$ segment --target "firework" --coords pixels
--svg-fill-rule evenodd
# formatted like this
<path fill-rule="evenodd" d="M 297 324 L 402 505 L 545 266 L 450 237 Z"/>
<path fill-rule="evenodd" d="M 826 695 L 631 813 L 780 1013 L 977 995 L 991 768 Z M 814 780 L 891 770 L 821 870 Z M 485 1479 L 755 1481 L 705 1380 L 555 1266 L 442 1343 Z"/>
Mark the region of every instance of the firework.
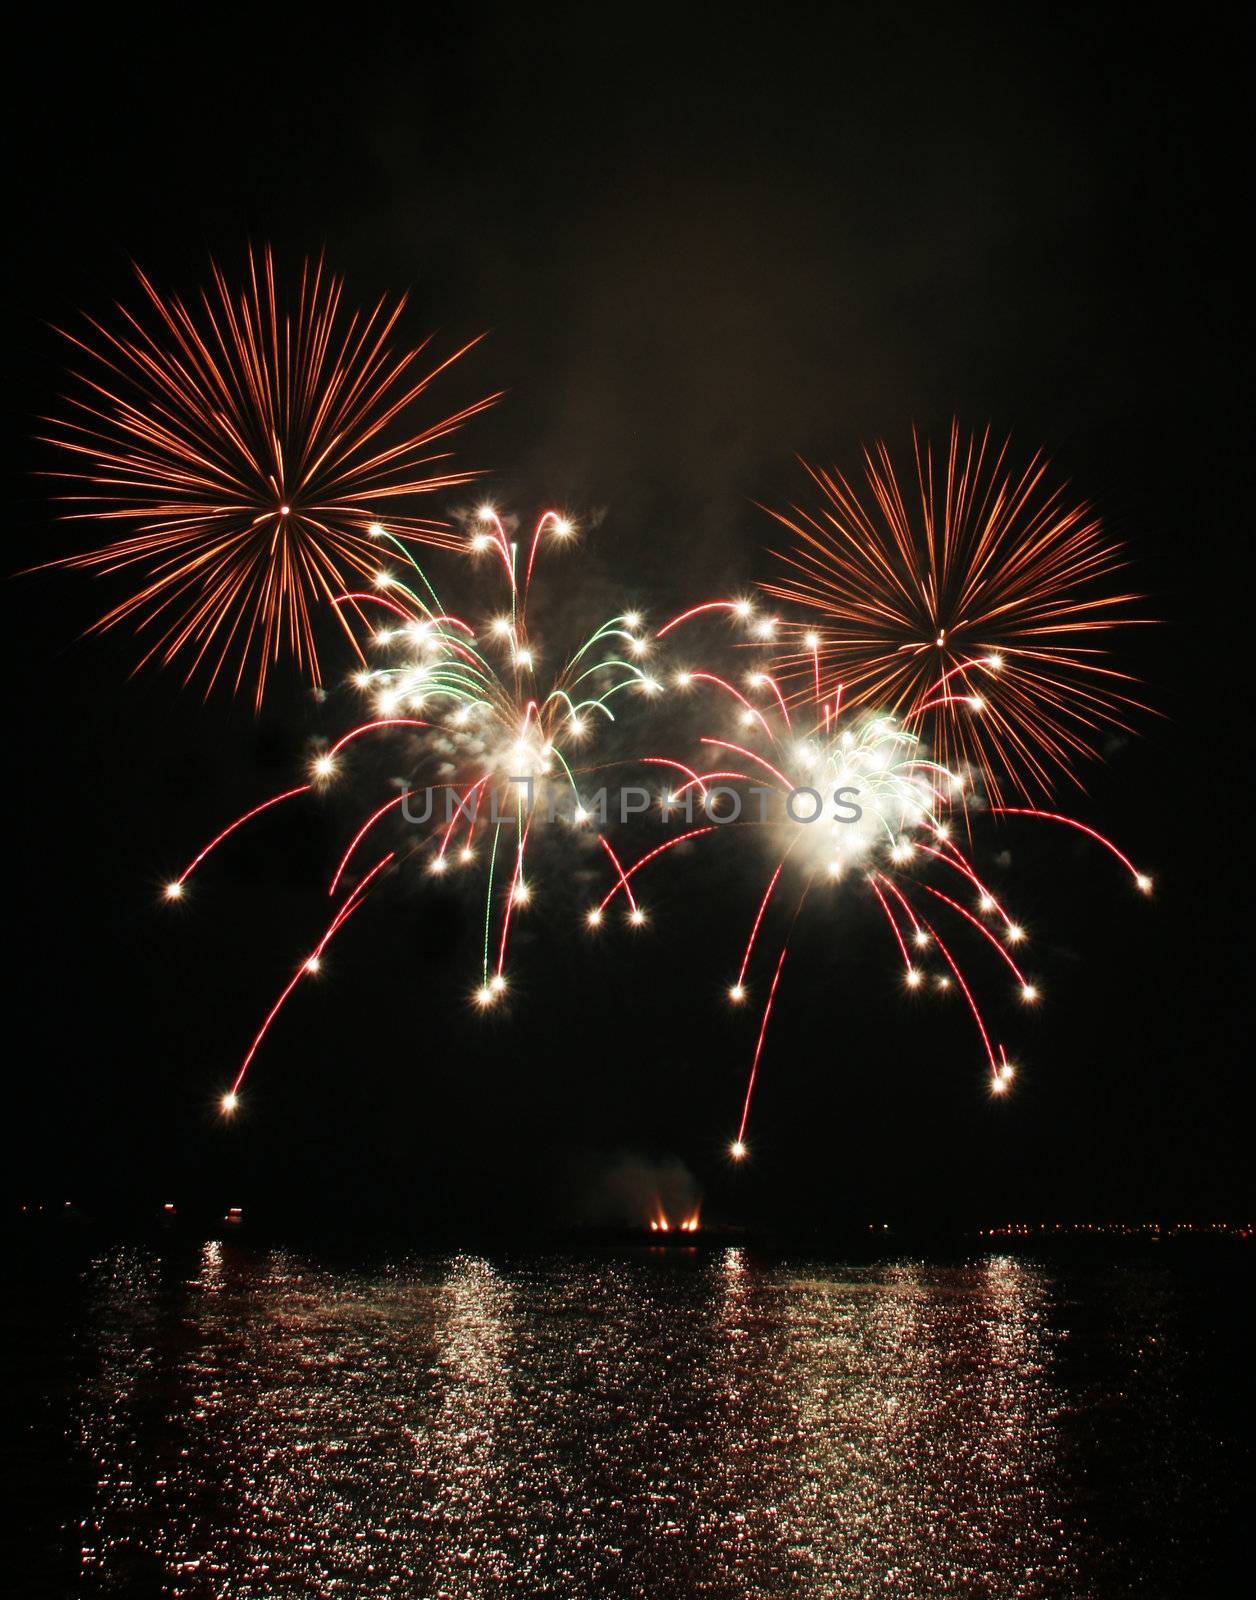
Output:
<path fill-rule="evenodd" d="M 81 358 L 77 389 L 43 438 L 71 457 L 67 467 L 49 474 L 67 486 L 58 496 L 65 519 L 103 524 L 117 533 L 102 545 L 53 564 L 105 573 L 125 572 L 135 587 L 93 625 L 98 632 L 129 622 L 143 643 L 141 663 L 182 661 L 187 673 L 240 688 L 248 679 L 260 707 L 269 669 L 286 650 L 313 684 L 321 681 L 314 612 L 379 567 L 373 540 L 385 523 L 391 535 L 425 545 L 457 546 L 456 530 L 413 511 L 415 501 L 473 476 L 450 468 L 443 441 L 495 396 L 416 427 L 416 413 L 431 384 L 471 346 L 429 365 L 425 345 L 396 353 L 390 348 L 405 299 L 362 313 L 343 309 L 343 284 L 319 263 L 303 267 L 294 295 L 280 292 L 270 250 L 257 260 L 250 250 L 244 284 L 234 288 L 214 264 L 211 289 L 191 303 L 163 296 L 137 267 L 144 302 L 139 313 L 122 308 L 116 328 L 90 318 L 86 335 L 64 334 Z M 340 626 L 354 642 L 349 620 L 338 610 Z"/>
<path fill-rule="evenodd" d="M 992 444 L 989 433 L 964 439 L 953 423 L 946 451 L 936 461 L 931 445 L 913 435 L 912 479 L 902 483 L 884 443 L 864 453 L 864 488 L 839 474 L 807 468 L 823 499 L 819 509 L 772 513 L 797 541 L 773 552 L 785 575 L 763 586 L 767 594 L 802 608 L 812 619 L 787 627 L 777 671 L 791 698 L 824 700 L 841 690 L 848 704 L 927 723 L 933 751 L 949 767 L 977 770 L 990 797 L 999 801 L 1005 784 L 1025 798 L 1050 792 L 1054 780 L 1094 753 L 1103 728 L 1127 726 L 1132 678 L 1107 663 L 1105 634 L 1131 617 L 1133 595 L 1113 586 L 1125 559 L 1091 511 L 1048 481 L 1048 463 L 1039 453 L 1022 468 L 1010 464 L 1010 443 Z"/>
<path fill-rule="evenodd" d="M 1055 812 L 990 804 L 970 774 L 935 758 L 924 744 L 921 728 L 945 683 L 927 685 L 916 716 L 871 712 L 820 692 L 803 703 L 790 699 L 772 670 L 754 670 L 738 688 L 731 675 L 688 667 L 673 674 L 674 689 L 703 697 L 720 714 L 714 730 L 700 736 L 701 755 L 688 763 L 665 755 L 644 758 L 668 770 L 669 784 L 659 801 L 669 815 L 683 806 L 687 822 L 700 802 L 706 820 L 618 869 L 615 883 L 590 918 L 598 918 L 619 893 L 631 899 L 636 873 L 683 840 L 749 827 L 767 842 L 770 865 L 727 996 L 737 1006 L 749 999 L 752 967 L 770 928 L 777 927 L 732 1156 L 743 1159 L 751 1102 L 794 928 L 804 909 L 855 886 L 867 892 L 901 961 L 906 989 L 958 990 L 973 1021 L 992 1094 L 1006 1094 L 1016 1072 L 1003 1043 L 995 1036 L 958 952 L 957 933 L 996 963 L 1023 1004 L 1037 1003 L 1040 988 L 1024 971 L 1017 952 L 1026 935 L 956 840 L 983 812 L 1035 818 L 1076 829 L 1105 848 L 1127 869 L 1140 892 L 1149 893 L 1153 884 L 1114 843 L 1084 823 Z M 684 624 L 725 615 L 747 631 L 747 641 L 772 652 L 782 624 L 742 599 L 706 603 L 681 614 L 658 631 L 662 639 Z"/>
<path fill-rule="evenodd" d="M 685 842 L 746 826 L 767 845 L 763 877 L 728 986 L 729 1003 L 757 1002 L 757 1027 L 731 1155 L 744 1158 L 751 1105 L 799 919 L 823 913 L 830 896 L 864 892 L 883 925 L 907 990 L 955 994 L 971 1017 L 991 1094 L 1005 1095 L 1016 1072 L 970 970 L 974 956 L 1008 981 L 1021 1004 L 1036 1004 L 1040 989 L 1022 962 L 1025 931 L 979 873 L 973 839 L 988 817 L 1031 818 L 1079 831 L 1110 852 L 1145 893 L 1153 884 L 1118 847 L 1087 824 L 1053 809 L 1004 805 L 971 762 L 947 761 L 930 744 L 941 704 L 952 744 L 967 751 L 981 706 L 949 692 L 956 666 L 941 662 L 908 709 L 880 710 L 826 682 L 818 637 L 809 646 L 808 695 L 804 698 L 777 664 L 794 627 L 742 597 L 704 602 L 672 619 L 650 640 L 639 613 L 623 612 L 595 627 L 570 654 L 554 656 L 529 624 L 529 599 L 540 554 L 567 541 L 573 531 L 559 512 L 546 511 L 521 543 L 491 507 L 484 507 L 461 537 L 500 596 L 496 607 L 460 616 L 445 606 L 407 538 L 380 530 L 369 585 L 332 595 L 334 605 L 355 618 L 375 617 L 353 685 L 359 712 L 344 734 L 313 757 L 306 779 L 259 803 L 218 833 L 165 892 L 176 901 L 205 860 L 253 819 L 348 777 L 360 743 L 382 738 L 409 778 L 372 800 L 328 875 L 333 914 L 264 1017 L 221 1104 L 228 1115 L 236 1110 L 244 1079 L 275 1019 L 303 979 L 319 972 L 326 949 L 391 873 L 410 861 L 431 875 L 458 874 L 474 887 L 484 908 L 474 1005 L 492 1009 L 507 992 L 511 929 L 534 900 L 529 864 L 541 823 L 563 822 L 568 849 L 582 837 L 606 864 L 609 887 L 586 914 L 594 929 L 619 905 L 634 928 L 647 920 L 636 894 L 641 872 Z M 722 663 L 667 667 L 666 687 L 704 715 L 697 755 L 649 754 L 639 759 L 667 779 L 658 803 L 667 821 L 686 820 L 631 862 L 600 828 L 580 791 L 598 740 L 622 703 L 653 699 L 665 686 L 654 653 L 675 648 L 681 629 L 731 622 L 723 642 L 757 650 L 764 664 L 747 673 Z M 570 802 L 561 820 L 547 792 L 556 786 Z M 425 777 L 427 802 L 417 818 L 408 808 Z"/>
<path fill-rule="evenodd" d="M 508 987 L 506 965 L 513 919 L 533 900 L 527 865 L 534 824 L 542 819 L 593 837 L 595 812 L 583 802 L 577 780 L 599 731 L 614 721 L 623 695 L 650 696 L 660 687 L 642 660 L 649 647 L 639 614 L 628 612 L 601 623 L 551 672 L 546 671 L 547 649 L 528 626 L 528 604 L 536 561 L 544 546 L 566 542 L 574 530 L 556 511 L 543 514 L 522 552 L 495 511 L 485 506 L 465 544 L 485 556 L 500 580 L 501 604 L 494 614 L 472 622 L 447 610 L 406 540 L 385 532 L 380 540 L 370 589 L 337 594 L 335 604 L 381 617 L 369 641 L 375 660 L 353 676 L 353 686 L 367 712 L 312 762 L 309 779 L 262 802 L 220 831 L 165 890 L 167 900 L 181 900 L 194 871 L 241 827 L 275 806 L 325 788 L 343 777 L 349 747 L 370 736 L 403 740 L 404 761 L 426 785 L 424 802 L 407 783 L 372 807 L 350 837 L 329 878 L 328 893 L 339 907 L 268 1012 L 221 1104 L 225 1113 L 235 1112 L 245 1077 L 273 1021 L 303 978 L 318 972 L 325 949 L 395 865 L 408 858 L 436 876 L 452 870 L 480 883 L 483 908 L 480 971 L 473 999 L 482 1008 L 494 1007 Z M 412 825 L 405 844 L 380 852 L 375 839 L 391 817 Z M 566 806 L 555 805 L 550 783 L 565 791 Z M 385 548 L 398 558 L 396 569 L 380 563 Z M 605 853 L 617 862 L 611 842 L 598 832 Z M 634 901 L 629 921 L 642 920 Z"/>

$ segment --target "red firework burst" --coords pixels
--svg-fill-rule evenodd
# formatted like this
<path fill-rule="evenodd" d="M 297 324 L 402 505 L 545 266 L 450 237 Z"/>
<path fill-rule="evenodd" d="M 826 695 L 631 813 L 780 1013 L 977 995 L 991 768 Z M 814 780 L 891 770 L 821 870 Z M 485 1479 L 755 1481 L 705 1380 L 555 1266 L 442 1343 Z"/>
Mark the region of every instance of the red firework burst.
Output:
<path fill-rule="evenodd" d="M 236 690 L 251 676 L 260 707 L 269 669 L 286 647 L 314 684 L 321 680 L 312 609 L 379 570 L 379 537 L 453 547 L 461 540 L 447 524 L 411 513 L 414 500 L 475 476 L 450 469 L 440 443 L 496 395 L 417 428 L 413 413 L 429 387 L 470 345 L 429 366 L 422 359 L 427 344 L 395 353 L 390 347 L 405 301 L 380 301 L 368 312 L 343 309 L 343 282 L 318 263 L 303 266 L 294 296 L 281 294 L 269 247 L 256 259 L 250 249 L 244 285 L 234 289 L 214 264 L 211 287 L 190 304 L 163 296 L 137 267 L 146 302 L 139 314 L 120 306 L 117 329 L 89 317 L 90 335 L 64 334 L 85 362 L 45 440 L 74 457 L 71 466 L 49 475 L 78 485 L 59 496 L 66 519 L 106 523 L 124 530 L 95 549 L 53 563 L 105 573 L 128 572 L 140 585 L 94 624 L 97 632 L 130 621 L 146 645 L 140 662 L 186 660 L 188 679 L 203 669 L 210 689 L 222 677 Z M 327 611 L 353 640 L 338 607 Z"/>
<path fill-rule="evenodd" d="M 903 487 L 884 443 L 864 453 L 864 489 L 840 474 L 806 468 L 824 499 L 819 509 L 771 513 L 798 541 L 773 553 L 789 575 L 763 586 L 766 592 L 811 612 L 816 621 L 789 626 L 779 672 L 798 697 L 841 694 L 844 703 L 895 714 L 928 728 L 934 755 L 949 768 L 977 768 L 996 802 L 1005 781 L 1021 794 L 1050 792 L 1054 779 L 1097 751 L 1097 737 L 1139 704 L 1125 691 L 1131 676 L 1108 665 L 1102 635 L 1133 618 L 1128 609 L 1135 596 L 1112 586 L 1125 558 L 1093 513 L 1047 481 L 1048 462 L 1038 453 L 1020 470 L 1009 465 L 1009 441 L 992 446 L 989 432 L 964 438 L 953 423 L 945 455 L 936 463 L 931 445 L 913 434 L 914 480 Z"/>

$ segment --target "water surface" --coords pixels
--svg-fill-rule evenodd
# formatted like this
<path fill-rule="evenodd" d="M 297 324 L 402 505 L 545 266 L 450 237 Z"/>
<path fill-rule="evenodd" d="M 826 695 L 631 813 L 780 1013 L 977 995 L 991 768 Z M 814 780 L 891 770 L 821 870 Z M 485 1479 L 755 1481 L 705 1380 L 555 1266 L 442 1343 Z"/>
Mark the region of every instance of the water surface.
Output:
<path fill-rule="evenodd" d="M 32 1360 L 43 1420 L 34 1450 L 59 1485 L 58 1556 L 72 1593 L 212 1597 L 337 1596 L 771 1597 L 1148 1597 L 1210 1593 L 1250 1460 L 1241 1442 L 1223 1294 L 1153 1264 L 1058 1269 L 1002 1255 L 960 1264 L 843 1265 L 759 1258 L 736 1246 L 708 1253 L 424 1257 L 349 1269 L 300 1252 L 209 1242 L 198 1255 L 131 1247 L 98 1253 L 81 1271 L 68 1325 Z"/>

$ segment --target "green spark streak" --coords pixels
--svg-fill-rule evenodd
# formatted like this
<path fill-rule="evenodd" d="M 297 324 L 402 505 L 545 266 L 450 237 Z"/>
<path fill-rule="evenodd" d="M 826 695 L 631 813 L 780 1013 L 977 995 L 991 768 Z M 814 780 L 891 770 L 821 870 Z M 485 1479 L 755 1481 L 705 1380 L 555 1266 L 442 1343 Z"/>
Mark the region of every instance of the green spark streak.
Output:
<path fill-rule="evenodd" d="M 623 618 L 616 617 L 609 620 L 590 636 L 570 660 L 566 670 L 571 671 L 590 648 L 604 638 L 611 637 L 621 637 L 631 641 L 634 635 L 616 626 Z"/>
<path fill-rule="evenodd" d="M 393 545 L 419 576 L 431 596 L 437 614 L 443 613 L 443 608 L 432 584 L 408 547 L 386 529 L 380 537 Z M 407 589 L 418 606 L 432 614 L 426 604 Z"/>
<path fill-rule="evenodd" d="M 495 827 L 489 863 L 485 902 L 485 914 L 483 956 L 483 981 L 486 986 L 488 982 L 489 950 L 491 926 L 492 898 L 492 890 L 495 862 L 501 828 L 500 820 Z"/>
<path fill-rule="evenodd" d="M 563 769 L 577 803 L 581 803 L 580 797 L 573 774 L 567 762 L 560 749 L 556 745 L 553 749 L 553 753 L 557 758 Z"/>
<path fill-rule="evenodd" d="M 512 632 L 517 633 L 517 614 L 518 594 L 516 569 L 517 555 L 517 546 L 513 541 L 510 546 L 510 568 L 509 573 L 511 585 L 511 614 Z"/>

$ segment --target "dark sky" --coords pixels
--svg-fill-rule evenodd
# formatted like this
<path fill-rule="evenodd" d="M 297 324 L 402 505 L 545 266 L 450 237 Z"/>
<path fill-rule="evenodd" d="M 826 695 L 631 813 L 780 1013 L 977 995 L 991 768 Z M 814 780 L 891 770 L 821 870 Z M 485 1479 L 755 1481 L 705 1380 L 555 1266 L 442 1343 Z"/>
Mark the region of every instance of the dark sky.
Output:
<path fill-rule="evenodd" d="M 324 248 L 357 299 L 409 289 L 408 333 L 491 334 L 447 390 L 451 400 L 505 387 L 508 399 L 460 440 L 461 460 L 491 469 L 492 493 L 518 513 L 557 499 L 591 522 L 598 580 L 663 609 L 762 574 L 769 523 L 753 502 L 783 503 L 800 484 L 794 452 L 853 469 L 861 442 L 961 418 L 1039 445 L 1131 548 L 1137 582 L 1164 625 L 1128 646 L 1158 717 L 1090 776 L 1084 808 L 1157 875 L 1150 905 L 1069 837 L 1017 840 L 1013 874 L 1051 1006 L 1017 1029 L 1024 1071 L 1013 1100 L 992 1106 L 958 1008 L 906 1009 L 872 912 L 805 932 L 781 999 L 757 1106 L 754 1164 L 731 1177 L 723 1157 L 752 1040 L 718 1003 L 753 884 L 695 861 L 658 884 L 650 940 L 588 948 L 567 905 L 531 919 L 512 1018 L 488 1026 L 466 1013 L 471 934 L 458 905 L 400 885 L 344 939 L 331 974 L 288 1013 L 251 1082 L 246 1116 L 224 1129 L 213 1108 L 254 1026 L 322 916 L 318 878 L 347 821 L 333 812 L 263 830 L 224 859 L 185 917 L 155 904 L 156 887 L 219 822 L 284 783 L 325 721 L 294 691 L 265 715 L 181 690 L 173 676 L 129 679 L 126 641 L 79 641 L 107 586 L 68 574 L 5 582 L 10 819 L 8 1172 L 12 1194 L 338 1207 L 350 1215 L 512 1221 L 572 1206 L 591 1172 L 631 1151 L 686 1163 L 718 1212 L 744 1220 L 1232 1215 L 1252 1207 L 1246 1144 L 1250 962 L 1241 767 L 1247 765 L 1250 500 L 1241 368 L 1250 326 L 1237 234 L 1246 209 L 1243 43 L 1212 19 L 1171 30 L 1130 11 L 853 7 L 761 11 L 747 22 L 711 12 L 416 10 L 400 22 L 237 27 L 213 14 L 144 31 L 55 17 L 16 61 L 9 389 L 19 468 L 10 520 L 12 569 L 69 549 L 35 476 L 34 419 L 57 391 L 62 354 L 48 326 L 127 294 L 130 257 L 169 289 L 194 290 L 211 252 L 234 267 L 248 241 L 270 241 L 288 263 Z"/>

